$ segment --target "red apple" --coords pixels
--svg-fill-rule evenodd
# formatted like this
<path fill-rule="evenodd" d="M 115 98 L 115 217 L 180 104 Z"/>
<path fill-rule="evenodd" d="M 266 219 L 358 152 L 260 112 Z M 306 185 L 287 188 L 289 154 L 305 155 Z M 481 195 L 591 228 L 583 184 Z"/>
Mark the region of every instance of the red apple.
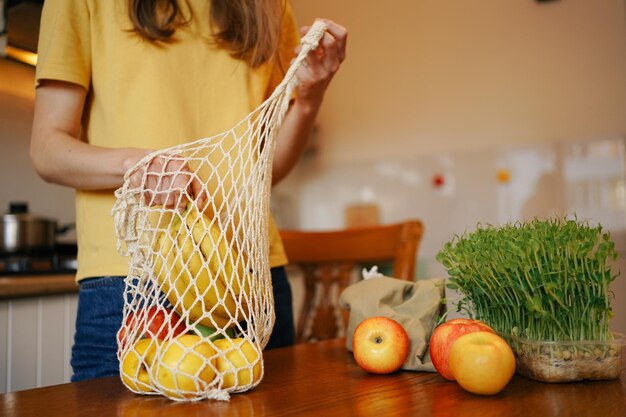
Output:
<path fill-rule="evenodd" d="M 448 359 L 453 343 L 461 336 L 470 333 L 480 331 L 486 331 L 496 333 L 486 324 L 478 320 L 461 318 L 457 318 L 443 323 L 436 328 L 431 336 L 429 344 L 429 350 L 432 363 L 441 376 L 449 380 L 454 380 L 454 377 L 449 367 Z"/>
<path fill-rule="evenodd" d="M 399 369 L 407 359 L 410 349 L 410 340 L 406 331 L 399 323 L 392 319 L 385 317 L 378 316 L 365 319 L 358 325 L 354 332 L 352 345 L 354 357 L 358 365 L 367 372 L 378 374 L 386 374 L 391 373 Z"/>
<path fill-rule="evenodd" d="M 149 337 L 162 340 L 169 336 L 172 328 L 171 338 L 175 337 L 185 332 L 186 328 L 185 324 L 177 313 L 172 310 L 162 307 L 152 306 L 147 308 L 139 310 L 128 315 L 124 325 L 120 329 L 118 333 L 118 339 L 123 347 L 126 342 L 126 336 L 135 326 L 141 326 L 141 333 L 140 338 Z"/>
<path fill-rule="evenodd" d="M 492 395 L 501 391 L 511 379 L 515 371 L 515 357 L 508 343 L 498 335 L 490 331 L 478 331 L 461 336 L 454 343 L 450 352 L 449 365 L 454 377 L 461 387 L 470 392 L 482 395 Z"/>

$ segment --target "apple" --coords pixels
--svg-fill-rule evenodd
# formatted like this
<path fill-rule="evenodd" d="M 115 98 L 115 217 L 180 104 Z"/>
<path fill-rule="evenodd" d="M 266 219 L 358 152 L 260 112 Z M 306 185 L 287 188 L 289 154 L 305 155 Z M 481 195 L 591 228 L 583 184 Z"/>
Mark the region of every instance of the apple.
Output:
<path fill-rule="evenodd" d="M 353 335 L 353 341 L 352 345 L 354 357 L 358 365 L 369 373 L 384 374 L 392 373 L 401 367 L 408 357 L 410 349 L 410 339 L 405 329 L 397 322 L 391 318 L 379 316 L 364 319 L 356 328 Z"/>
<path fill-rule="evenodd" d="M 134 328 L 140 326 L 140 330 L 139 338 L 151 337 L 162 340 L 168 337 L 175 337 L 185 332 L 186 328 L 185 323 L 177 313 L 172 310 L 162 307 L 152 306 L 130 313 L 127 317 L 124 324 L 118 332 L 118 340 L 123 348 L 127 342 L 127 335 L 131 334 Z"/>
<path fill-rule="evenodd" d="M 456 380 L 462 388 L 472 393 L 484 395 L 492 395 L 501 391 L 509 382 L 515 371 L 515 357 L 508 343 L 498 335 L 489 331 L 478 331 L 461 336 L 454 343 L 450 351 L 449 366 Z"/>
<path fill-rule="evenodd" d="M 200 392 L 204 391 L 216 376 L 214 363 L 216 352 L 208 341 L 199 336 L 191 334 L 183 334 L 164 342 L 157 356 L 151 369 L 153 381 L 157 381 L 163 393 L 174 398 L 193 398 Z"/>
<path fill-rule="evenodd" d="M 157 340 L 148 338 L 146 339 L 141 339 L 130 349 L 125 353 L 122 359 L 121 367 L 122 371 L 121 376 L 122 381 L 134 392 L 149 392 L 154 391 L 150 379 L 149 370 L 153 363 L 157 347 Z"/>
<path fill-rule="evenodd" d="M 472 319 L 458 318 L 443 323 L 436 327 L 430 338 L 429 345 L 429 351 L 431 360 L 435 368 L 441 376 L 449 380 L 454 380 L 454 377 L 450 369 L 448 360 L 451 348 L 454 342 L 462 335 L 479 331 L 489 331 L 495 333 L 492 328 L 482 321 Z"/>
<path fill-rule="evenodd" d="M 222 388 L 226 389 L 234 387 L 241 388 L 256 383 L 261 379 L 262 373 L 262 359 L 259 348 L 248 339 L 244 338 L 229 339 L 229 338 L 218 339 L 214 343 L 220 352 L 216 360 L 216 367 L 218 371 L 223 377 Z"/>

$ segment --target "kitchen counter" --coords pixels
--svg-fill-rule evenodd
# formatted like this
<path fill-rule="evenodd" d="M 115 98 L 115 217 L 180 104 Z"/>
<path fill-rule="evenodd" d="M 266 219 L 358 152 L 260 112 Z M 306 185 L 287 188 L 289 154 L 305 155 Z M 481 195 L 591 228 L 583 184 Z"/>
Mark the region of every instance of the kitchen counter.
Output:
<path fill-rule="evenodd" d="M 75 274 L 67 273 L 69 274 L 51 274 L 0 276 L 0 299 L 6 299 L 39 296 L 69 293 L 76 293 L 78 290 L 78 286 L 75 281 Z"/>
<path fill-rule="evenodd" d="M 501 393 L 493 396 L 479 396 L 464 391 L 457 383 L 445 380 L 437 373 L 401 371 L 388 375 L 373 375 L 361 370 L 345 347 L 345 338 L 272 350 L 264 352 L 265 377 L 258 387 L 246 393 L 232 395 L 228 402 L 206 400 L 193 403 L 178 403 L 159 396 L 144 396 L 134 394 L 124 387 L 118 377 L 110 377 L 16 392 L 0 395 L 0 414 L 7 417 L 37 416 L 58 417 L 88 416 L 92 417 L 105 416 L 131 417 L 136 416 L 200 416 L 217 415 L 240 416 L 321 416 L 401 416 L 418 415 L 427 417 L 468 416 L 490 417 L 495 416 L 520 417 L 533 416 L 622 417 L 626 415 L 626 377 L 623 371 L 620 379 L 556 384 L 540 383 L 517 375 Z"/>

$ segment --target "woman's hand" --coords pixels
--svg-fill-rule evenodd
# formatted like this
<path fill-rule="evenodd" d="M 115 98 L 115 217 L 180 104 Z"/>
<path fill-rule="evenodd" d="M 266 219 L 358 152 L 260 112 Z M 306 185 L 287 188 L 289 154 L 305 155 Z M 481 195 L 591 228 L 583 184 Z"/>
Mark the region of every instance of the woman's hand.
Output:
<path fill-rule="evenodd" d="M 299 82 L 296 88 L 296 98 L 280 128 L 276 142 L 275 156 L 273 160 L 272 181 L 274 185 L 282 180 L 293 168 L 305 148 L 326 90 L 333 77 L 346 57 L 347 30 L 341 26 L 327 19 L 320 19 L 326 24 L 327 29 L 317 49 L 308 54 L 303 63 L 296 72 Z M 304 36 L 308 31 L 309 27 L 304 27 L 300 30 Z M 296 49 L 296 53 L 300 52 L 300 47 Z"/>
<path fill-rule="evenodd" d="M 318 19 L 323 21 L 328 28 L 320 41 L 318 48 L 308 54 L 305 60 L 296 73 L 300 82 L 296 90 L 296 100 L 300 102 L 299 104 L 308 104 L 312 106 L 319 106 L 322 100 L 324 93 L 330 82 L 344 60 L 346 56 L 347 30 L 343 27 L 327 19 Z M 305 35 L 311 27 L 306 26 L 301 28 L 301 34 Z M 299 53 L 301 47 L 297 47 L 296 53 Z"/>
<path fill-rule="evenodd" d="M 135 170 L 129 177 L 131 187 L 141 191 L 146 204 L 150 206 L 161 206 L 169 209 L 184 210 L 188 201 L 195 200 L 200 210 L 204 207 L 206 200 L 206 191 L 196 175 L 191 172 L 184 158 L 156 156 L 146 164 Z M 130 166 L 134 165 L 133 161 L 129 161 Z M 142 158 L 137 158 L 136 162 Z"/>

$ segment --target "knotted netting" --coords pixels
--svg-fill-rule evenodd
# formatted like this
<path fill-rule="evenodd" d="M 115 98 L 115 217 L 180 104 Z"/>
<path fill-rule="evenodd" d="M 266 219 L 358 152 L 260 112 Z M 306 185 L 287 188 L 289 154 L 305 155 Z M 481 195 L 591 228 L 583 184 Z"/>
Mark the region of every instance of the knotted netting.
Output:
<path fill-rule="evenodd" d="M 290 98 L 298 80 L 295 73 L 310 51 L 316 48 L 325 30 L 323 22 L 316 22 L 302 41 L 302 49 L 271 96 L 267 100 L 231 129 L 218 135 L 154 152 L 144 158 L 126 173 L 124 185 L 116 191 L 116 202 L 113 209 L 119 252 L 130 257 L 126 286 L 123 324 L 118 333 L 118 353 L 121 380 L 135 393 L 164 395 L 175 400 L 228 399 L 229 393 L 249 390 L 261 381 L 264 371 L 262 351 L 269 339 L 274 323 L 274 306 L 269 261 L 269 204 L 272 164 L 276 133 L 288 108 Z M 155 204 L 169 199 L 176 202 L 172 205 Z"/>

